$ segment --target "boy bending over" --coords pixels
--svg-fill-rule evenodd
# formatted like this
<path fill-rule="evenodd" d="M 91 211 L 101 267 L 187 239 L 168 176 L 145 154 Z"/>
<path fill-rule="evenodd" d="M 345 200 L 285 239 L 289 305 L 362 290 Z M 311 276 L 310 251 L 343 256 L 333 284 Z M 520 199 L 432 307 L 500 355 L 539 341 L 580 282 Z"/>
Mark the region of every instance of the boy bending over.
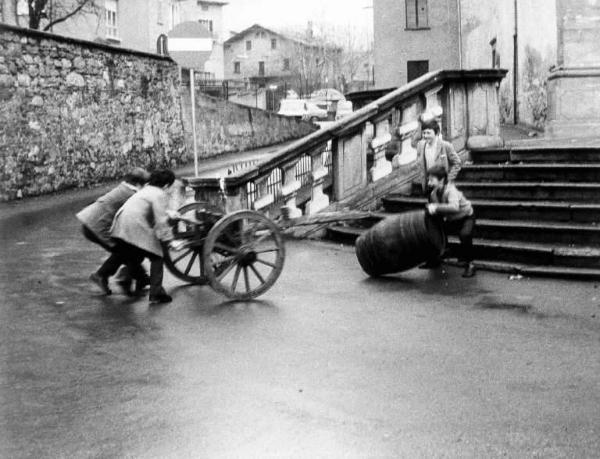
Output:
<path fill-rule="evenodd" d="M 443 224 L 446 234 L 458 235 L 460 240 L 459 259 L 464 265 L 463 277 L 473 277 L 475 273 L 475 268 L 473 264 L 473 232 L 475 224 L 475 218 L 473 208 L 470 201 L 464 197 L 463 193 L 458 190 L 454 184 L 448 182 L 448 173 L 442 165 L 435 165 L 427 170 L 427 184 L 431 191 L 427 208 L 428 213 L 443 220 Z M 439 264 L 441 260 L 433 260 L 424 265 L 429 268 Z"/>

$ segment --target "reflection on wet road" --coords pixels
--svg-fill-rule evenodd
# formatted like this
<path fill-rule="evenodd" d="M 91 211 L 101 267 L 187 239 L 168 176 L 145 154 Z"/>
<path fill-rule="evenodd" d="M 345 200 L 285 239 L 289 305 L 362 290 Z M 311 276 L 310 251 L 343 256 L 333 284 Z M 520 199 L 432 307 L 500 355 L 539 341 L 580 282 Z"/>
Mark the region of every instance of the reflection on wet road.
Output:
<path fill-rule="evenodd" d="M 551 281 L 508 281 L 505 276 L 481 273 L 473 281 L 460 278 L 458 271 L 431 273 L 415 270 L 404 275 L 376 280 L 364 277 L 351 250 L 319 243 L 288 242 L 286 266 L 275 286 L 257 302 L 230 303 L 207 287 L 187 286 L 167 274 L 166 285 L 176 300 L 167 306 L 149 307 L 146 299 L 130 299 L 122 295 L 101 296 L 86 279 L 105 254 L 81 238 L 73 208 L 60 213 L 49 212 L 30 226 L 27 221 L 2 227 L 0 261 L 0 457 L 396 457 L 593 456 L 600 448 L 600 381 L 599 337 L 600 293 L 594 285 Z"/>

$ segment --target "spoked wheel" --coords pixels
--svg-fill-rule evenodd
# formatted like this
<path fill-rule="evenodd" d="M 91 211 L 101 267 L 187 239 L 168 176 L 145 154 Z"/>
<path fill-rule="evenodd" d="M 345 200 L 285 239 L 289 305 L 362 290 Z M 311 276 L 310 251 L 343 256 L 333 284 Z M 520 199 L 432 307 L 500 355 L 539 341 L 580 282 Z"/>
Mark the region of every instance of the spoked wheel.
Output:
<path fill-rule="evenodd" d="M 205 204 L 200 202 L 195 202 L 181 207 L 178 212 L 184 217 L 198 220 L 203 224 L 197 225 L 181 221 L 176 222 L 173 227 L 173 233 L 176 240 L 182 240 L 185 242 L 181 250 L 174 250 L 166 246 L 164 248 L 165 264 L 171 273 L 180 279 L 191 283 L 203 285 L 209 282 L 205 276 L 202 249 L 205 237 L 209 229 L 213 222 L 207 221 L 204 213 L 207 209 Z"/>
<path fill-rule="evenodd" d="M 241 300 L 255 298 L 268 290 L 275 282 L 281 273 L 284 264 L 285 254 L 283 239 L 279 227 L 264 215 L 254 211 L 242 210 L 223 217 L 210 231 L 205 241 L 203 253 L 205 267 L 204 271 L 212 288 L 230 298 Z"/>

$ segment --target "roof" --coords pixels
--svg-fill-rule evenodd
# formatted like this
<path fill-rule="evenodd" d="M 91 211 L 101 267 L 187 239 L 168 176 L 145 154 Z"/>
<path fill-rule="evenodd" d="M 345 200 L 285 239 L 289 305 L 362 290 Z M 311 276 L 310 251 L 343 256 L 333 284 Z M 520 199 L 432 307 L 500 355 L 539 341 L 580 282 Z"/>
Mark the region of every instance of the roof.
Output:
<path fill-rule="evenodd" d="M 315 47 L 320 46 L 318 41 L 310 42 L 306 40 L 300 38 L 292 37 L 268 28 L 263 26 L 259 24 L 254 24 L 231 37 L 223 43 L 226 45 L 236 42 L 243 39 L 247 35 L 256 31 L 264 31 L 281 38 L 287 40 L 309 47 Z M 326 46 L 324 47 L 335 49 L 342 49 L 335 46 Z"/>
<path fill-rule="evenodd" d="M 202 4 L 202 3 L 215 5 L 220 6 L 228 5 L 229 2 L 222 1 L 218 0 L 198 0 L 198 3 Z"/>

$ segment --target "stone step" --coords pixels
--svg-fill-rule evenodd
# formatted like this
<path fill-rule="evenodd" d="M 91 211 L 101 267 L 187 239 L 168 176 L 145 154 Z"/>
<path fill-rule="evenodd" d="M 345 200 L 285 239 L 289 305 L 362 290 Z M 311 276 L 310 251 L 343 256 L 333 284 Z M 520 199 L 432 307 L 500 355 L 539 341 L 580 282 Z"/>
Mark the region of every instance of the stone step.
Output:
<path fill-rule="evenodd" d="M 459 175 L 459 180 L 469 182 L 525 182 L 529 181 L 538 182 L 593 182 L 600 183 L 600 164 L 569 164 L 552 163 L 550 164 L 476 164 L 463 166 Z"/>
<path fill-rule="evenodd" d="M 457 181 L 455 185 L 470 199 L 490 199 L 507 200 L 530 201 L 554 201 L 577 202 L 596 202 L 600 194 L 600 183 L 576 183 L 560 182 L 554 183 L 532 182 L 506 182 L 484 183 L 461 181 Z"/>
<path fill-rule="evenodd" d="M 478 269 L 483 270 L 503 273 L 507 273 L 513 275 L 520 275 L 524 277 L 540 277 L 557 278 L 588 281 L 596 281 L 600 280 L 600 269 L 571 267 L 563 266 L 550 266 L 523 264 L 519 263 L 484 260 L 477 260 L 473 263 Z M 456 260 L 447 260 L 446 263 L 452 265 L 457 264 Z"/>
<path fill-rule="evenodd" d="M 573 244 L 584 246 L 600 244 L 600 227 L 592 224 L 559 222 L 538 222 L 523 220 L 503 220 L 477 219 L 476 234 L 480 237 L 486 239 L 528 241 L 534 240 L 537 242 L 568 245 Z"/>
<path fill-rule="evenodd" d="M 474 242 L 474 250 L 478 261 L 497 262 L 507 262 L 520 265 L 571 268 L 600 269 L 600 249 L 588 246 L 571 246 L 559 244 L 538 243 L 508 240 L 495 240 L 476 238 Z M 333 226 L 328 229 L 328 239 L 338 242 L 352 245 L 359 236 L 368 229 L 343 226 Z M 448 242 L 448 253 L 450 257 L 456 256 L 460 243 L 457 237 L 450 236 Z"/>
<path fill-rule="evenodd" d="M 570 147 L 566 146 L 558 147 L 525 147 L 527 146 L 498 149 L 475 149 L 470 151 L 470 155 L 473 162 L 477 164 L 488 163 L 517 163 L 521 162 L 526 163 L 573 163 L 575 164 L 600 162 L 600 145 L 597 147 Z"/>
<path fill-rule="evenodd" d="M 582 223 L 600 222 L 600 204 L 587 204 L 567 202 L 527 201 L 502 201 L 479 199 L 473 199 L 472 203 L 476 211 L 477 218 L 494 219 L 549 221 L 577 222 Z M 401 212 L 423 208 L 427 202 L 425 198 L 396 194 L 392 194 L 382 199 L 384 211 L 389 212 Z"/>

